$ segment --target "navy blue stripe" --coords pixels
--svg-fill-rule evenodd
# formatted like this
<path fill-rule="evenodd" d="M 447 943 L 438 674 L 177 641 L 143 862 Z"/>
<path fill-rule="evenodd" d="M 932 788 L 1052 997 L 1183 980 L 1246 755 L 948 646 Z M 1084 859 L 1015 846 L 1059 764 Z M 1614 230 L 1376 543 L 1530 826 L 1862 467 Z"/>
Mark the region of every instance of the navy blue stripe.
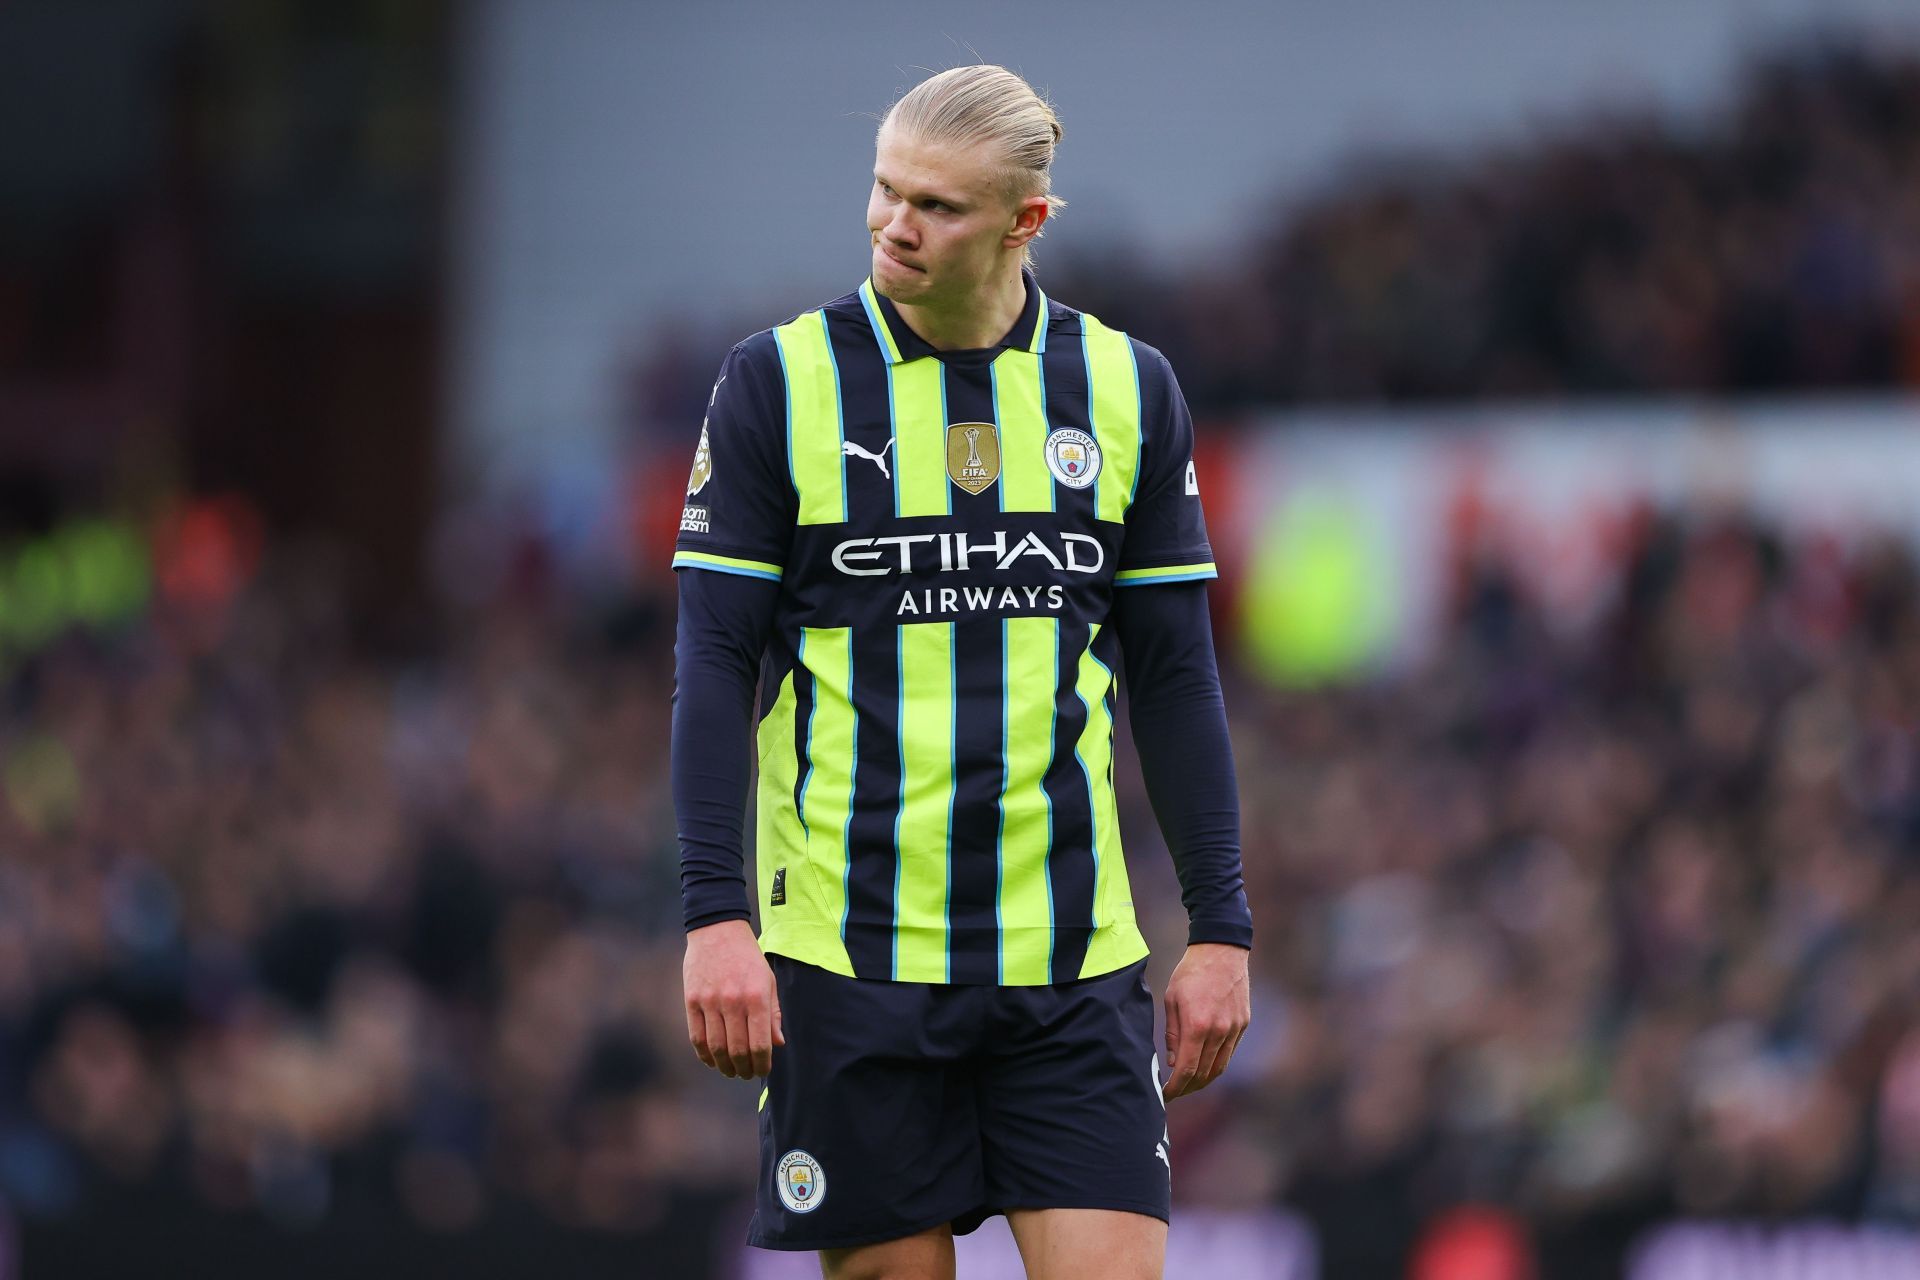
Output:
<path fill-rule="evenodd" d="M 868 458 L 853 454 L 842 455 L 847 511 L 861 515 L 895 511 L 894 484 L 890 476 L 897 450 L 887 448 L 893 433 L 889 403 L 890 391 L 886 364 L 862 318 L 831 307 L 826 310 L 831 349 L 838 372 L 842 409 L 843 440 L 881 458 L 886 470 Z"/>
<path fill-rule="evenodd" d="M 999 789 L 1004 770 L 1002 680 L 1004 658 L 1001 622 L 990 618 L 969 618 L 955 623 L 956 704 L 955 709 L 956 786 L 954 799 L 950 897 L 951 981 L 994 984 L 998 979 Z"/>
<path fill-rule="evenodd" d="M 815 696 L 814 679 L 804 664 L 805 633 L 801 632 L 793 669 L 794 679 L 795 709 L 794 735 L 796 766 L 794 789 L 794 804 L 804 832 L 808 831 L 804 804 L 806 791 L 812 769 L 810 743 Z"/>
<path fill-rule="evenodd" d="M 1065 620 L 1061 623 L 1058 681 L 1054 691 L 1056 714 L 1055 752 L 1043 782 L 1053 813 L 1053 852 L 1048 864 L 1055 928 L 1051 977 L 1054 982 L 1077 980 L 1091 938 L 1095 883 L 1094 828 L 1088 783 L 1074 754 L 1088 719 L 1088 711 L 1074 690 L 1080 656 L 1088 644 L 1089 626 Z"/>
<path fill-rule="evenodd" d="M 1092 434 L 1092 424 L 1088 398 L 1088 374 L 1078 315 L 1074 314 L 1071 321 L 1072 332 L 1064 341 L 1058 332 L 1041 358 L 1043 389 L 1049 432 L 1071 427 Z M 1054 479 L 1054 508 L 1063 527 L 1080 528 L 1082 521 L 1092 524 L 1096 516 L 1096 487 L 1092 485 L 1076 489 L 1060 483 L 1056 475 Z"/>
<path fill-rule="evenodd" d="M 848 829 L 848 912 L 843 935 L 856 978 L 891 979 L 898 858 L 895 819 L 900 794 L 902 765 L 899 749 L 899 653 L 896 627 L 854 632 L 852 658 L 856 679 L 856 755 L 853 808 Z"/>

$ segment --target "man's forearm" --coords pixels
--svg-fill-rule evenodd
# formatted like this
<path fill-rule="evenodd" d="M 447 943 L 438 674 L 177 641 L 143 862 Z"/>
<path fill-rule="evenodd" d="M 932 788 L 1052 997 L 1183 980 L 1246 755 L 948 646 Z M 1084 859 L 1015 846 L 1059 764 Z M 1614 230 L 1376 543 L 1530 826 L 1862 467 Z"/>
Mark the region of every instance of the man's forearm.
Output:
<path fill-rule="evenodd" d="M 1230 740 L 1212 644 L 1204 584 L 1194 583 L 1123 589 L 1114 607 L 1126 668 L 1131 727 L 1151 803 L 1176 866 L 1188 915 L 1190 943 L 1215 942 L 1251 947 L 1253 930 L 1242 875 L 1238 794 Z"/>
<path fill-rule="evenodd" d="M 750 765 L 755 685 L 779 585 L 753 578 L 696 570 L 681 570 L 679 579 L 671 751 L 671 782 L 679 837 L 684 923 L 688 929 L 751 915 L 744 870 L 743 834 Z"/>

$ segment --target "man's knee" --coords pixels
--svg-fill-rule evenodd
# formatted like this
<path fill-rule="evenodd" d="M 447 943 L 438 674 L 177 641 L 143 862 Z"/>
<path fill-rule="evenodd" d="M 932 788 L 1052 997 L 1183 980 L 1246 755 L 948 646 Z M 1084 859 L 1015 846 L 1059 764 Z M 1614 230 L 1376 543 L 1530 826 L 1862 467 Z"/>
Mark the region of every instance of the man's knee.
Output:
<path fill-rule="evenodd" d="M 847 1249 L 822 1251 L 820 1257 L 825 1280 L 955 1280 L 954 1240 L 949 1226 L 943 1225 L 911 1237 Z"/>

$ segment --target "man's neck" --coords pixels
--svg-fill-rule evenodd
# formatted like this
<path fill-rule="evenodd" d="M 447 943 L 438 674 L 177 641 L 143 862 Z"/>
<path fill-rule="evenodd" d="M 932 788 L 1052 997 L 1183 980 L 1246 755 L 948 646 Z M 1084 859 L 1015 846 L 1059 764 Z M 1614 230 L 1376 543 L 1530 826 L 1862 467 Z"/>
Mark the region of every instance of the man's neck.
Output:
<path fill-rule="evenodd" d="M 1026 293 L 1023 273 L 1016 267 L 1010 276 L 1000 277 L 960 306 L 948 308 L 896 304 L 897 310 L 909 328 L 938 351 L 969 350 L 989 347 L 999 342 L 1016 322 L 1025 306 Z"/>

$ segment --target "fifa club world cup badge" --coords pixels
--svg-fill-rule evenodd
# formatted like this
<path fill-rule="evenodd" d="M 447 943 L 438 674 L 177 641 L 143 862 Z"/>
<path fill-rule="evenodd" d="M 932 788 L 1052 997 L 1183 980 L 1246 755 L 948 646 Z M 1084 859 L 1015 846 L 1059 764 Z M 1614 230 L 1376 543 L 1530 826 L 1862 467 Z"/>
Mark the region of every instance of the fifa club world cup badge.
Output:
<path fill-rule="evenodd" d="M 820 1163 L 806 1151 L 796 1149 L 782 1156 L 775 1169 L 774 1180 L 777 1193 L 784 1206 L 793 1213 L 809 1213 L 819 1207 L 826 1195 L 826 1180 Z"/>
<path fill-rule="evenodd" d="M 1060 428 L 1050 433 L 1045 442 L 1045 455 L 1049 470 L 1059 482 L 1073 489 L 1084 489 L 1093 483 L 1101 468 L 1101 454 L 1098 442 L 1087 432 L 1071 428 Z"/>
<path fill-rule="evenodd" d="M 1001 458 L 995 425 L 987 423 L 961 423 L 949 426 L 947 438 L 947 467 L 950 478 L 969 493 L 979 494 L 1000 476 Z"/>

